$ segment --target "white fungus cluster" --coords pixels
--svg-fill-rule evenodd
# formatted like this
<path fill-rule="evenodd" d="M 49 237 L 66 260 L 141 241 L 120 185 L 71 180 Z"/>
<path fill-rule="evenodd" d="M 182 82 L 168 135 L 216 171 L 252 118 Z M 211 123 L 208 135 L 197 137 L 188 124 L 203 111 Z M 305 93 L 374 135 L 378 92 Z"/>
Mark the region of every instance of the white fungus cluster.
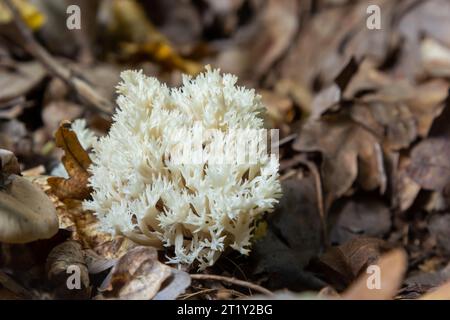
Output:
<path fill-rule="evenodd" d="M 217 161 L 217 147 L 223 146 L 221 157 L 229 157 L 237 139 L 227 139 L 227 133 L 263 129 L 263 121 L 260 116 L 264 109 L 260 96 L 251 90 L 236 86 L 237 77 L 227 74 L 221 75 L 219 71 L 207 68 L 206 72 L 192 78 L 184 76 L 182 87 L 171 89 L 154 78 L 145 76 L 142 72 L 126 71 L 121 74 L 122 81 L 118 87 L 118 110 L 113 119 L 113 124 L 108 135 L 99 139 L 93 146 L 90 184 L 93 188 L 92 200 L 84 201 L 84 208 L 95 212 L 105 232 L 123 234 L 141 243 L 158 244 L 174 248 L 174 256 L 169 258 L 171 263 L 188 265 L 195 264 L 201 269 L 212 265 L 228 246 L 244 254 L 248 254 L 255 222 L 263 213 L 272 211 L 282 193 L 278 177 L 278 158 L 261 150 L 251 161 Z M 175 149 L 194 136 L 194 144 L 200 145 L 202 156 L 192 161 L 179 161 Z M 209 129 L 213 134 L 201 134 Z"/>

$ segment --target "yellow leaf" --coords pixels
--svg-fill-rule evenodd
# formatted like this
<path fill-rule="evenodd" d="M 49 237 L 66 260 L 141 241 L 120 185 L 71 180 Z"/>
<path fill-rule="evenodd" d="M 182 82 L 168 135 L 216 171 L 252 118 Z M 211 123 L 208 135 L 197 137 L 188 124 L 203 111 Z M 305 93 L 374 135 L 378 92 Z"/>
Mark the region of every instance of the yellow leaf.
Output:
<path fill-rule="evenodd" d="M 45 18 L 43 14 L 32 4 L 25 0 L 13 0 L 13 3 L 17 8 L 25 22 L 32 30 L 38 30 L 45 22 Z M 12 22 L 13 18 L 12 14 L 3 2 L 0 1 L 0 24 L 7 24 Z"/>
<path fill-rule="evenodd" d="M 112 11 L 114 19 L 111 28 L 113 32 L 126 42 L 121 45 L 126 55 L 140 55 L 147 56 L 157 63 L 169 69 L 177 69 L 189 74 L 194 75 L 198 73 L 202 70 L 202 66 L 196 62 L 185 59 L 178 54 L 173 48 L 168 39 L 155 28 L 145 15 L 144 11 L 136 1 L 132 0 L 117 0 L 113 2 Z"/>

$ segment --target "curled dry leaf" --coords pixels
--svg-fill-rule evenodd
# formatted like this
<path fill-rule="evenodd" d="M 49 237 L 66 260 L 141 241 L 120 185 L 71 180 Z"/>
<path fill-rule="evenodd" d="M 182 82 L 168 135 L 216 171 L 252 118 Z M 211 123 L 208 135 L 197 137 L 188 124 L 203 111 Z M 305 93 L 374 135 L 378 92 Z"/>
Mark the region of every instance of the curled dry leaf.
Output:
<path fill-rule="evenodd" d="M 55 134 L 56 145 L 64 150 L 65 153 L 62 159 L 62 162 L 70 178 L 66 179 L 58 177 L 51 177 L 48 179 L 48 183 L 52 189 L 52 192 L 62 200 L 69 199 L 75 199 L 82 200 L 88 198 L 91 192 L 91 188 L 88 185 L 89 172 L 87 170 L 91 164 L 91 160 L 88 154 L 81 145 L 75 133 L 71 129 L 69 122 L 63 122 Z"/>
<path fill-rule="evenodd" d="M 403 249 L 396 249 L 382 256 L 376 264 L 379 268 L 380 283 L 380 287 L 376 290 L 369 288 L 368 284 L 372 280 L 368 277 L 373 277 L 373 273 L 365 272 L 342 294 L 342 298 L 348 300 L 390 300 L 396 295 L 400 287 L 407 268 L 407 255 Z"/>
<path fill-rule="evenodd" d="M 55 292 L 56 298 L 73 299 L 87 299 L 90 295 L 90 288 L 88 270 L 85 261 L 81 245 L 75 241 L 69 240 L 55 247 L 50 253 L 47 259 L 46 268 L 47 277 L 55 288 Z M 75 290 L 68 285 L 77 285 L 78 280 L 80 287 Z"/>
<path fill-rule="evenodd" d="M 140 246 L 129 251 L 119 259 L 105 280 L 100 289 L 103 293 L 104 298 L 109 299 L 146 300 L 153 299 L 160 289 L 162 285 L 171 275 L 171 268 L 158 261 L 158 256 L 156 248 Z"/>
<path fill-rule="evenodd" d="M 169 281 L 169 283 L 159 291 L 153 299 L 154 300 L 174 300 L 180 295 L 184 293 L 186 289 L 190 286 L 191 282 L 191 276 L 186 272 L 171 268 L 171 275 L 166 282 Z"/>

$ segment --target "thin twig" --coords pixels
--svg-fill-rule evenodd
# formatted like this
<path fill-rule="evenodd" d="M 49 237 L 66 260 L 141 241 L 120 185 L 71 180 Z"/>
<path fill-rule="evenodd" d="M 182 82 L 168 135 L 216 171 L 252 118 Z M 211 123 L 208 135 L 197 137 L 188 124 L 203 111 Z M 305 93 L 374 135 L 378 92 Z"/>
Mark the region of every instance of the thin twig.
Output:
<path fill-rule="evenodd" d="M 111 115 L 114 109 L 112 103 L 107 99 L 98 93 L 85 81 L 79 77 L 73 74 L 71 70 L 53 58 L 45 48 L 36 41 L 31 31 L 25 23 L 19 13 L 16 7 L 12 4 L 11 0 L 3 0 L 12 13 L 14 18 L 14 22 L 18 29 L 24 41 L 23 45 L 26 50 L 40 62 L 41 62 L 51 74 L 61 79 L 69 85 L 80 97 L 85 102 L 90 106 L 94 107 L 96 110 L 108 115 Z"/>
<path fill-rule="evenodd" d="M 222 276 L 218 275 L 202 274 L 190 274 L 191 278 L 197 280 L 213 280 L 226 282 L 235 285 L 243 287 L 246 287 L 255 291 L 257 291 L 266 295 L 271 296 L 273 295 L 273 293 L 267 289 L 258 285 L 231 277 Z"/>
<path fill-rule="evenodd" d="M 324 207 L 323 192 L 322 183 L 320 173 L 315 163 L 305 158 L 303 158 L 298 161 L 307 166 L 308 169 L 312 174 L 314 178 L 316 191 L 317 200 L 317 205 L 319 213 L 321 219 L 323 243 L 327 246 L 329 246 L 328 232 L 327 223 L 327 214 Z"/>

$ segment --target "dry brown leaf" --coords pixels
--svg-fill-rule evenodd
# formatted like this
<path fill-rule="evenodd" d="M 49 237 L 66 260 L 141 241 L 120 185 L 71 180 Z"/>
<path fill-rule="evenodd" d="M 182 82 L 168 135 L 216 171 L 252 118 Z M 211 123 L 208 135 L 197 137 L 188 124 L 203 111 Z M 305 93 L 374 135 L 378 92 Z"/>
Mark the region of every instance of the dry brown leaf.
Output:
<path fill-rule="evenodd" d="M 354 76 L 357 74 L 359 67 L 360 63 L 353 56 L 346 64 L 340 72 L 336 77 L 333 84 L 324 89 L 316 95 L 312 103 L 312 113 L 311 117 L 316 120 L 326 113 L 330 111 L 335 111 L 339 109 L 343 98 L 343 92 L 344 92 Z"/>
<path fill-rule="evenodd" d="M 8 176 L 11 174 L 16 174 L 16 175 L 20 174 L 20 166 L 18 161 L 13 152 L 4 149 L 0 149 L 0 171 L 1 175 L 4 175 L 4 177 Z"/>
<path fill-rule="evenodd" d="M 449 84 L 446 80 L 440 79 L 434 79 L 416 87 L 412 96 L 405 101 L 407 103 L 417 122 L 418 134 L 424 138 L 428 136 L 431 127 L 435 121 L 435 120 L 443 111 L 445 107 L 445 101 L 448 95 Z"/>
<path fill-rule="evenodd" d="M 392 102 L 383 100 L 384 96 L 381 96 L 361 104 L 357 103 L 351 109 L 351 118 L 356 122 L 361 124 L 379 137 L 384 148 L 388 150 L 397 150 L 409 147 L 411 143 L 415 140 L 418 134 L 417 129 L 417 120 L 412 113 L 406 104 L 402 102 Z"/>
<path fill-rule="evenodd" d="M 47 277 L 54 287 L 56 298 L 69 299 L 85 299 L 89 298 L 91 290 L 87 266 L 86 265 L 81 245 L 77 241 L 69 240 L 55 247 L 50 253 L 47 259 L 46 268 Z M 69 288 L 69 284 L 76 285 L 69 278 L 73 275 L 78 277 L 80 287 L 75 290 L 73 288 Z"/>
<path fill-rule="evenodd" d="M 359 236 L 376 237 L 381 238 L 391 229 L 391 212 L 385 203 L 379 198 L 372 196 L 357 196 L 350 199 L 345 199 L 342 205 L 334 207 L 330 213 L 330 217 L 333 217 L 335 221 L 331 230 L 330 241 L 334 244 L 341 244 Z"/>
<path fill-rule="evenodd" d="M 56 145 L 64 150 L 65 153 L 62 159 L 63 164 L 68 173 L 70 178 L 66 179 L 58 177 L 51 177 L 48 179 L 48 183 L 52 189 L 52 192 L 62 200 L 71 199 L 75 199 L 82 200 L 88 198 L 91 192 L 91 188 L 88 185 L 88 180 L 90 175 L 87 170 L 91 164 L 91 160 L 88 154 L 81 145 L 75 133 L 71 129 L 70 122 L 63 122 L 56 133 L 55 136 Z"/>
<path fill-rule="evenodd" d="M 445 138 L 430 138 L 423 141 L 414 147 L 411 154 L 411 163 L 407 169 L 408 176 L 423 188 L 429 190 L 442 191 L 450 182 L 450 142 Z"/>
<path fill-rule="evenodd" d="M 428 221 L 428 229 L 430 234 L 435 240 L 438 248 L 446 255 L 450 255 L 450 214 L 433 214 Z"/>
<path fill-rule="evenodd" d="M 75 240 L 81 243 L 83 248 L 92 250 L 102 259 L 116 259 L 124 255 L 127 251 L 136 246 L 136 244 L 127 238 L 122 236 L 118 236 L 114 237 L 100 230 L 99 222 L 92 212 L 83 210 L 81 201 L 77 200 L 67 200 L 63 202 L 54 194 L 48 183 L 48 177 L 44 176 L 32 177 L 33 183 L 39 186 L 50 197 L 56 208 L 58 216 L 60 228 L 70 230 L 71 232 L 71 239 Z"/>
<path fill-rule="evenodd" d="M 368 284 L 369 278 L 372 274 L 370 273 L 364 273 L 342 294 L 342 298 L 346 300 L 390 300 L 396 295 L 401 284 L 407 268 L 407 256 L 404 250 L 400 249 L 396 249 L 382 256 L 376 264 L 380 269 L 380 288 L 369 288 Z"/>
<path fill-rule="evenodd" d="M 26 94 L 38 84 L 42 81 L 46 73 L 43 67 L 37 62 L 25 62 L 12 65 L 10 69 L 3 66 L 0 67 L 0 88 L 3 88 L 0 92 L 0 102 L 3 102 L 11 100 Z"/>
<path fill-rule="evenodd" d="M 352 282 L 366 269 L 368 265 L 375 263 L 383 252 L 386 251 L 392 247 L 384 241 L 380 239 L 364 237 L 355 238 L 344 244 L 337 247 L 332 247 L 316 260 L 312 262 L 312 268 L 324 274 L 326 278 L 338 288 L 346 287 Z"/>
<path fill-rule="evenodd" d="M 278 59 L 286 52 L 295 36 L 299 26 L 298 17 L 298 9 L 299 5 L 297 1 L 289 0 L 271 0 L 265 2 L 262 8 L 258 13 L 253 21 L 245 27 L 238 30 L 232 40 L 233 44 L 224 50 L 221 51 L 216 61 L 216 65 L 225 71 L 238 75 L 241 79 L 252 80 L 257 80 L 264 76 Z"/>
<path fill-rule="evenodd" d="M 448 282 L 443 285 L 427 293 L 421 297 L 420 296 L 420 300 L 450 300 L 450 282 Z"/>
<path fill-rule="evenodd" d="M 108 299 L 147 300 L 154 298 L 160 289 L 165 280 L 171 276 L 171 268 L 158 261 L 158 256 L 156 248 L 140 246 L 129 251 L 119 259 L 102 285 L 100 289 L 103 293 L 104 297 Z"/>
<path fill-rule="evenodd" d="M 189 274 L 183 271 L 171 268 L 171 275 L 168 281 L 170 281 L 165 287 L 161 289 L 158 293 L 152 300 L 174 300 L 180 295 L 184 293 L 186 289 L 190 286 L 191 282 L 191 278 Z"/>
<path fill-rule="evenodd" d="M 294 142 L 293 147 L 295 150 L 303 152 L 321 152 L 323 156 L 321 171 L 323 181 L 325 196 L 325 207 L 329 208 L 332 202 L 348 192 L 356 180 L 366 190 L 372 190 L 379 188 L 381 192 L 384 192 L 386 185 L 386 177 L 383 159 L 382 149 L 376 137 L 361 126 L 347 119 L 340 117 L 335 117 L 313 121 L 309 121 L 304 125 L 300 131 L 298 139 Z"/>
<path fill-rule="evenodd" d="M 387 166 L 389 169 L 389 175 L 391 178 L 390 184 L 392 192 L 391 199 L 391 203 L 393 207 L 403 212 L 410 208 L 414 202 L 420 191 L 421 187 L 410 178 L 406 173 L 406 169 L 409 165 L 410 161 L 409 155 L 405 155 L 398 152 L 390 151 L 386 153 Z"/>
<path fill-rule="evenodd" d="M 446 77 L 450 76 L 450 49 L 431 38 L 426 38 L 422 41 L 420 51 L 422 58 L 423 67 L 428 74 L 435 77 Z"/>

